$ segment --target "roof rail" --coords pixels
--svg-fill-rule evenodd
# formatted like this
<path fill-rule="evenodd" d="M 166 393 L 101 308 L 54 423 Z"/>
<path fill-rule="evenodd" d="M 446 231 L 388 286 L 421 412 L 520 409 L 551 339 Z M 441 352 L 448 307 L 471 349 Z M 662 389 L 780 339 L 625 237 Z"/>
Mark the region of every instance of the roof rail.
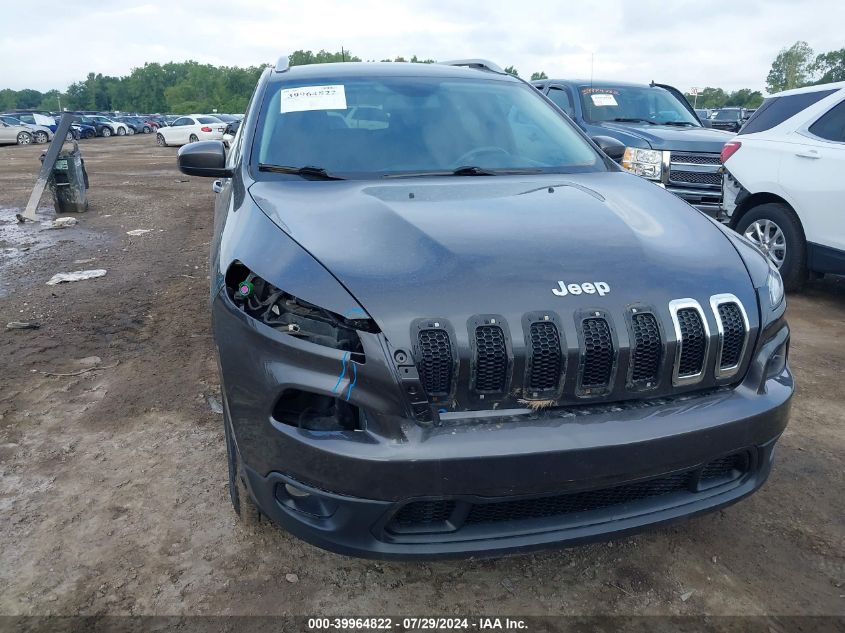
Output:
<path fill-rule="evenodd" d="M 278 60 L 275 66 L 275 72 L 280 73 L 285 72 L 289 70 L 289 55 L 282 55 Z"/>
<path fill-rule="evenodd" d="M 462 60 L 454 60 L 439 62 L 441 64 L 445 65 L 467 67 L 502 74 L 506 73 L 503 69 L 493 62 L 483 59 L 464 59 Z"/>

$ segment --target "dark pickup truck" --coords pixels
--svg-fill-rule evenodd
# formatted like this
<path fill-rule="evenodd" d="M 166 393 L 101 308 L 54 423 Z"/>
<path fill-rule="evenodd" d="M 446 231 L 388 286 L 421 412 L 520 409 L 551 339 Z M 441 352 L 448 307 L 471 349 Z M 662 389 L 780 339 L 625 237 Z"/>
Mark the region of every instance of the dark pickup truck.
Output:
<path fill-rule="evenodd" d="M 642 84 L 602 81 L 553 79 L 532 82 L 534 86 L 565 112 L 591 137 L 609 136 L 626 145 L 625 155 L 621 162 L 625 169 L 657 183 L 707 214 L 716 217 L 721 203 L 720 151 L 733 134 L 703 127 L 691 106 L 677 89 L 663 84 Z"/>

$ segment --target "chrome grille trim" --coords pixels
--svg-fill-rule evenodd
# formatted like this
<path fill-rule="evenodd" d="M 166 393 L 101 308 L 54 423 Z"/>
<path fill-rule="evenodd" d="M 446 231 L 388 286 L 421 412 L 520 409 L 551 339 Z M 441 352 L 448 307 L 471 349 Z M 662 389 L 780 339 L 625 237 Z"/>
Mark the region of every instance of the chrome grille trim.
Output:
<path fill-rule="evenodd" d="M 717 326 L 718 338 L 718 343 L 714 372 L 716 378 L 726 378 L 734 376 L 738 371 L 741 364 L 744 358 L 748 343 L 750 329 L 748 317 L 743 304 L 735 295 L 728 293 L 711 296 L 710 303 Z M 742 316 L 744 327 L 744 337 L 740 353 L 736 364 L 732 366 L 723 368 L 722 366 L 722 356 L 724 344 L 724 328 L 719 309 L 720 305 L 735 303 Z"/>
<path fill-rule="evenodd" d="M 698 301 L 691 298 L 684 298 L 670 301 L 669 306 L 670 313 L 676 338 L 675 358 L 673 363 L 672 382 L 673 386 L 679 386 L 695 384 L 703 379 L 709 354 L 711 335 L 707 318 Z M 678 314 L 681 309 L 691 309 L 697 312 L 702 324 L 704 332 L 705 342 L 702 365 L 698 373 L 684 376 L 679 375 L 680 363 L 683 350 L 683 339 Z"/>

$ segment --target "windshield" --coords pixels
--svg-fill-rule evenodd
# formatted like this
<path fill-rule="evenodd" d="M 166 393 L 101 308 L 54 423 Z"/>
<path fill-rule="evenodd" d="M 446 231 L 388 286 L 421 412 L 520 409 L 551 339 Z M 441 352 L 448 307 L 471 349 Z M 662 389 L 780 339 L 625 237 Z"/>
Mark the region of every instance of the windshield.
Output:
<path fill-rule="evenodd" d="M 535 172 L 593 171 L 606 169 L 604 162 L 587 141 L 530 87 L 520 83 L 499 80 L 420 77 L 345 78 L 341 79 L 310 80 L 271 85 L 265 97 L 255 142 L 260 166 L 319 167 L 336 176 L 368 178 L 395 175 L 432 175 L 450 173 L 462 167 L 476 167 L 492 173 L 520 170 Z"/>
<path fill-rule="evenodd" d="M 617 121 L 621 122 L 686 125 L 700 127 L 700 122 L 672 93 L 660 87 L 638 86 L 613 86 L 593 85 L 580 87 L 579 92 L 585 119 L 592 122 Z"/>

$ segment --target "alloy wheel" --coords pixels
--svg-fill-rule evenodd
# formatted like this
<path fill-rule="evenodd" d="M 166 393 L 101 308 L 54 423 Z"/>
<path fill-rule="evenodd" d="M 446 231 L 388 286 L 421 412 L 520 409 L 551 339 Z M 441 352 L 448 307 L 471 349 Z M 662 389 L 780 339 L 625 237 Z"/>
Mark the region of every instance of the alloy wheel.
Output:
<path fill-rule="evenodd" d="M 751 223 L 746 229 L 744 233 L 745 237 L 754 242 L 772 262 L 779 270 L 783 264 L 786 256 L 786 242 L 784 234 L 782 230 L 776 223 L 771 220 L 762 218 Z"/>
<path fill-rule="evenodd" d="M 18 144 L 25 145 L 32 143 L 32 136 L 25 132 L 21 132 L 17 137 Z"/>

